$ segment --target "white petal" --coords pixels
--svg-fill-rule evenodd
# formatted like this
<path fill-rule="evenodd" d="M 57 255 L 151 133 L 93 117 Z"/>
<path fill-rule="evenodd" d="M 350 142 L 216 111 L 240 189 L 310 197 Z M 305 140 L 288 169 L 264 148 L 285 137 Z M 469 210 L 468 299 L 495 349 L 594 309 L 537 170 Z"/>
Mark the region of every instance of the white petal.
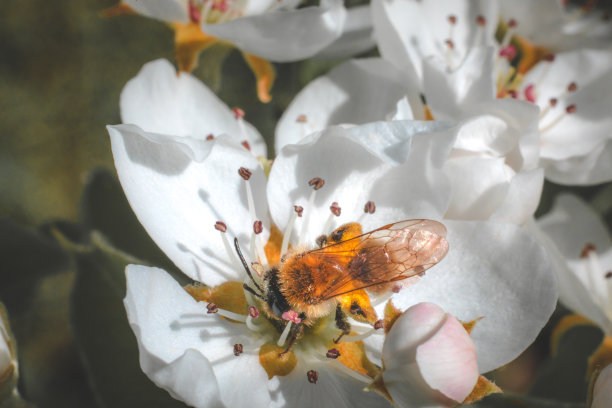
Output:
<path fill-rule="evenodd" d="M 544 181 L 544 173 L 542 169 L 537 169 L 529 171 L 523 171 L 514 175 L 510 182 L 505 198 L 491 215 L 490 219 L 496 221 L 508 222 L 521 225 L 528 221 L 534 214 L 539 204 Z"/>
<path fill-rule="evenodd" d="M 250 334 L 244 324 L 230 322 L 214 314 L 207 314 L 205 304 L 196 301 L 173 279 L 161 269 L 135 265 L 126 267 L 127 293 L 124 301 L 130 324 L 136 335 L 139 345 L 141 366 L 144 372 L 160 386 L 171 392 L 174 397 L 190 403 L 203 396 L 212 400 L 219 395 L 226 407 L 264 406 L 268 404 L 267 375 L 259 363 L 259 358 Z M 233 349 L 235 343 L 242 343 L 246 351 L 239 356 L 234 356 Z M 195 406 L 209 406 L 205 400 L 198 402 Z"/>
<path fill-rule="evenodd" d="M 593 390 L 593 397 L 592 404 L 589 408 L 604 408 L 608 407 L 612 405 L 612 363 L 603 369 L 599 374 L 595 383 Z"/>
<path fill-rule="evenodd" d="M 385 146 L 385 132 L 373 134 L 371 125 L 346 129 L 333 127 L 305 139 L 302 144 L 286 146 L 276 160 L 271 172 L 268 193 L 271 210 L 275 223 L 282 230 L 286 227 L 294 205 L 301 205 L 304 209 L 304 216 L 298 220 L 297 225 L 308 222 L 308 231 L 302 232 L 297 227 L 297 233 L 302 242 L 313 242 L 317 235 L 331 231 L 322 231 L 330 214 L 329 205 L 337 201 L 342 209 L 342 216 L 334 218 L 332 228 L 346 222 L 358 221 L 362 215 L 365 203 L 372 200 L 376 205 L 376 213 L 364 217 L 361 221 L 364 228 L 373 229 L 390 222 L 400 221 L 407 218 L 440 217 L 448 203 L 448 183 L 440 169 L 442 152 L 448 149 L 453 140 L 453 132 L 426 133 L 414 135 L 413 142 L 405 141 L 414 147 L 403 146 L 403 152 L 407 154 L 402 164 L 398 166 L 381 153 L 382 149 L 359 143 L 360 141 L 381 136 L 381 145 Z M 307 182 L 316 176 L 325 179 L 325 186 L 317 191 L 313 207 L 309 209 L 308 202 L 312 189 Z M 377 124 L 393 135 L 401 121 L 392 125 L 383 123 Z M 403 125 L 410 127 L 410 121 Z M 357 189 L 356 185 L 365 186 Z"/>
<path fill-rule="evenodd" d="M 561 35 L 565 17 L 563 7 L 560 1 L 556 0 L 541 0 L 534 2 L 530 0 L 518 0 L 510 2 L 499 1 L 501 18 L 506 22 L 513 18 L 517 23 L 515 30 L 517 34 L 523 36 L 534 44 L 543 46 L 554 47 L 558 47 L 563 40 Z"/>
<path fill-rule="evenodd" d="M 453 219 L 476 220 L 487 220 L 503 202 L 509 190 L 510 182 L 514 176 L 514 171 L 505 164 L 503 158 L 489 158 L 474 156 L 466 156 L 448 160 L 444 167 L 445 173 L 451 182 L 453 196 L 445 218 Z"/>
<path fill-rule="evenodd" d="M 373 30 L 370 6 L 368 5 L 350 7 L 347 11 L 346 20 L 340 37 L 316 55 L 317 58 L 339 58 L 352 56 L 366 51 L 375 47 L 376 43 L 373 37 Z"/>
<path fill-rule="evenodd" d="M 146 16 L 167 22 L 180 22 L 185 23 L 189 22 L 188 9 L 188 0 L 123 0 L 123 2 L 139 13 Z"/>
<path fill-rule="evenodd" d="M 608 139 L 599 146 L 595 146 L 589 153 L 584 156 L 575 156 L 561 160 L 554 160 L 542 159 L 542 165 L 546 170 L 546 178 L 558 184 L 571 185 L 589 185 L 607 182 L 612 180 L 612 148 L 612 139 Z"/>
<path fill-rule="evenodd" d="M 294 10 L 283 10 L 240 18 L 224 23 L 210 25 L 202 24 L 203 31 L 209 34 L 232 42 L 243 51 L 252 54 L 274 61 L 283 62 L 299 60 L 312 56 L 326 47 L 341 35 L 346 16 L 346 12 L 340 0 L 329 0 L 319 7 L 310 7 Z"/>
<path fill-rule="evenodd" d="M 269 225 L 265 192 L 265 177 L 258 161 L 249 151 L 223 137 L 208 142 L 212 147 L 209 155 L 202 161 L 198 161 L 186 154 L 184 145 L 174 140 L 161 140 L 133 125 L 108 126 L 116 168 L 126 195 L 135 213 L 149 234 L 157 244 L 184 273 L 194 279 L 213 285 L 242 276 L 242 272 L 235 265 L 235 253 L 228 253 L 219 232 L 214 227 L 217 221 L 224 221 L 229 229 L 225 236 L 231 241 L 235 236 L 241 238 L 242 248 L 246 248 L 252 234 L 254 221 L 248 211 L 245 182 L 238 174 L 238 168 L 243 167 L 250 169 L 253 174 L 250 180 L 253 191 L 257 219 L 261 220 L 266 229 Z M 262 239 L 267 239 L 267 228 L 262 235 Z"/>
<path fill-rule="evenodd" d="M 470 107 L 483 101 L 495 100 L 495 82 L 493 64 L 495 51 L 493 47 L 474 47 L 454 71 L 449 72 L 446 63 L 436 58 L 426 58 L 423 63 L 423 85 L 426 95 L 428 105 L 432 110 L 434 118 L 438 120 L 460 119 L 465 111 Z"/>
<path fill-rule="evenodd" d="M 391 65 L 382 59 L 373 58 L 360 60 L 350 60 L 333 69 L 329 74 L 318 78 L 307 85 L 293 100 L 282 116 L 276 128 L 275 149 L 278 154 L 283 146 L 297 142 L 310 133 L 338 124 L 360 124 L 383 119 L 394 108 L 396 103 L 407 91 L 401 73 Z M 301 115 L 305 115 L 306 123 L 296 122 Z"/>
<path fill-rule="evenodd" d="M 452 40 L 454 44 L 450 66 L 451 70 L 456 68 L 463 60 L 472 46 L 493 45 L 493 35 L 497 22 L 496 2 L 486 1 L 457 1 L 431 0 L 422 2 L 397 0 L 385 1 L 377 0 L 372 3 L 373 9 L 373 20 L 380 50 L 383 57 L 410 71 L 407 73 L 422 78 L 422 60 L 434 55 L 444 58 L 449 48 L 445 42 L 449 37 L 450 24 L 447 18 L 452 15 L 458 18 L 453 30 Z M 488 21 L 483 29 L 476 24 L 477 15 L 482 15 Z"/>
<path fill-rule="evenodd" d="M 191 138 L 204 141 L 208 135 L 218 136 L 222 134 L 227 134 L 239 142 L 247 140 L 256 155 L 266 156 L 266 147 L 262 137 L 249 123 L 242 130 L 232 111 L 209 89 L 198 79 L 185 72 L 177 73 L 176 68 L 166 60 L 160 59 L 145 64 L 136 77 L 128 81 L 121 94 L 120 103 L 122 122 L 128 124 L 134 124 L 148 132 Z"/>
<path fill-rule="evenodd" d="M 471 333 L 477 349 L 478 365 L 481 372 L 487 372 L 516 358 L 536 337 L 554 309 L 557 297 L 556 281 L 554 271 L 546 253 L 529 234 L 513 225 L 489 222 L 469 222 L 445 221 L 450 249 L 445 259 L 428 271 L 419 282 L 404 289 L 393 297 L 394 304 L 403 310 L 419 302 L 432 302 L 462 321 L 469 321 L 482 317 Z"/>

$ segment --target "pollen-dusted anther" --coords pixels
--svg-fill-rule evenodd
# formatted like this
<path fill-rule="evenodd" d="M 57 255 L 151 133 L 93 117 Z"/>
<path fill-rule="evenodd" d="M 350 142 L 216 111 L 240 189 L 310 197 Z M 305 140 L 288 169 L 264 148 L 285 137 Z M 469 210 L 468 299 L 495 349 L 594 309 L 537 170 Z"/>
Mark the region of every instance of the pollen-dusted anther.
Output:
<path fill-rule="evenodd" d="M 482 15 L 478 15 L 476 18 L 476 22 L 478 26 L 483 27 L 486 25 L 486 18 Z"/>
<path fill-rule="evenodd" d="M 501 57 L 505 58 L 510 61 L 514 59 L 516 57 L 517 53 L 517 48 L 512 45 L 508 45 L 501 48 L 498 55 Z"/>
<path fill-rule="evenodd" d="M 298 217 L 302 217 L 303 211 L 303 207 L 301 206 L 295 205 L 294 207 L 294 211 L 296 212 Z"/>
<path fill-rule="evenodd" d="M 567 105 L 566 109 L 565 109 L 568 114 L 571 114 L 576 112 L 576 108 L 577 109 L 575 104 L 572 104 L 568 106 Z"/>
<path fill-rule="evenodd" d="M 338 349 L 334 348 L 330 349 L 326 352 L 326 357 L 332 359 L 337 359 L 339 356 L 340 358 L 340 353 Z"/>
<path fill-rule="evenodd" d="M 573 92 L 577 90 L 577 86 L 576 82 L 572 82 L 568 85 L 567 90 L 569 92 Z"/>
<path fill-rule="evenodd" d="M 245 140 L 241 142 L 241 145 L 247 149 L 247 150 L 251 151 L 251 147 L 248 141 Z"/>
<path fill-rule="evenodd" d="M 318 380 L 319 376 L 317 371 L 313 370 L 309 370 L 306 374 L 307 374 L 307 378 L 310 383 L 316 384 Z"/>
<path fill-rule="evenodd" d="M 256 262 L 251 262 L 251 266 L 253 270 L 257 273 L 258 276 L 262 276 L 265 271 L 265 270 L 262 264 L 258 262 L 254 261 Z"/>
<path fill-rule="evenodd" d="M 307 121 L 307 116 L 303 114 L 302 114 L 298 116 L 296 120 L 297 123 L 306 123 Z"/>
<path fill-rule="evenodd" d="M 214 303 L 208 303 L 206 306 L 208 315 L 209 314 L 213 314 L 218 312 L 219 311 L 218 306 Z"/>
<path fill-rule="evenodd" d="M 243 167 L 240 167 L 239 171 L 238 169 L 238 174 L 245 180 L 249 180 L 252 175 L 252 173 L 250 170 Z"/>
<path fill-rule="evenodd" d="M 214 135 L 213 134 L 209 134 L 206 136 L 206 140 L 209 141 L 213 140 L 214 139 Z"/>
<path fill-rule="evenodd" d="M 511 98 L 516 99 L 518 96 L 517 92 L 515 91 L 517 90 L 514 90 L 510 89 L 509 91 L 508 89 L 508 94 Z"/>
<path fill-rule="evenodd" d="M 327 236 L 323 234 L 316 238 L 316 241 L 315 241 L 318 247 L 322 248 L 327 242 Z"/>
<path fill-rule="evenodd" d="M 447 39 L 446 38 L 445 43 L 451 50 L 454 49 L 454 44 L 452 40 L 451 39 Z"/>
<path fill-rule="evenodd" d="M 551 98 L 549 101 L 549 103 L 551 107 L 555 107 L 558 101 L 558 99 L 556 98 Z"/>
<path fill-rule="evenodd" d="M 298 324 L 303 320 L 299 317 L 298 313 L 292 310 L 291 310 L 284 312 L 282 315 L 282 319 Z"/>
<path fill-rule="evenodd" d="M 608 279 L 612 278 L 612 271 L 607 271 L 605 275 L 603 276 L 607 279 Z"/>
<path fill-rule="evenodd" d="M 255 319 L 259 317 L 259 311 L 257 307 L 252 305 L 248 307 L 248 313 L 251 318 Z"/>
<path fill-rule="evenodd" d="M 384 328 L 385 324 L 385 323 L 383 319 L 380 319 L 376 321 L 373 327 L 374 327 L 375 330 L 378 330 Z"/>
<path fill-rule="evenodd" d="M 234 115 L 236 119 L 240 119 L 244 117 L 245 116 L 245 112 L 240 108 L 238 107 L 234 107 L 233 110 Z"/>
<path fill-rule="evenodd" d="M 451 25 L 455 25 L 457 21 L 457 17 L 454 15 L 449 15 L 448 18 L 448 20 Z"/>
<path fill-rule="evenodd" d="M 508 24 L 509 29 L 510 28 L 515 28 L 518 24 L 516 20 L 514 19 L 509 19 L 507 24 Z"/>
<path fill-rule="evenodd" d="M 224 222 L 220 221 L 217 221 L 214 226 L 216 230 L 220 231 L 221 232 L 226 232 L 227 230 L 227 226 Z"/>
<path fill-rule="evenodd" d="M 364 209 L 364 213 L 372 214 L 376 211 L 376 207 L 374 202 L 373 201 L 369 201 L 365 204 Z"/>
<path fill-rule="evenodd" d="M 333 202 L 330 207 L 330 211 L 336 216 L 340 216 L 341 214 L 341 208 L 337 202 Z"/>
<path fill-rule="evenodd" d="M 233 352 L 236 357 L 243 353 L 243 345 L 239 343 L 235 344 L 234 343 Z"/>
<path fill-rule="evenodd" d="M 314 188 L 314 190 L 318 190 L 324 186 L 325 182 L 324 180 L 318 177 L 316 177 L 309 180 L 308 185 Z"/>
<path fill-rule="evenodd" d="M 553 62 L 555 59 L 555 54 L 551 54 L 553 53 L 549 54 L 548 54 L 543 57 L 543 60 L 549 62 Z"/>
<path fill-rule="evenodd" d="M 587 258 L 591 252 L 596 252 L 596 246 L 592 243 L 587 243 L 583 248 L 580 255 L 581 258 Z"/>
<path fill-rule="evenodd" d="M 263 230 L 263 225 L 262 221 L 258 220 L 254 222 L 253 226 L 253 230 L 255 234 L 260 234 Z"/>

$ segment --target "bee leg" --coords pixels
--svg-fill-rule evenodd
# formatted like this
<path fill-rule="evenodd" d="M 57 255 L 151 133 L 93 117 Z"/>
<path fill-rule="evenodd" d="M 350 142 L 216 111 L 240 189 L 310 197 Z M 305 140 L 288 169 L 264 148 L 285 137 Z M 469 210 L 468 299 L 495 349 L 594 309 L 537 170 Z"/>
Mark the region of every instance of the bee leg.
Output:
<path fill-rule="evenodd" d="M 289 343 L 286 349 L 280 353 L 279 353 L 278 357 L 281 357 L 288 352 L 289 352 L 297 340 L 302 337 L 303 331 L 303 324 L 294 324 L 291 328 L 291 332 L 289 336 Z"/>
<path fill-rule="evenodd" d="M 351 325 L 347 320 L 346 314 L 342 310 L 339 304 L 336 309 L 336 316 L 335 314 L 336 325 L 342 332 L 337 339 L 334 339 L 334 343 L 338 343 L 343 336 L 349 334 L 351 329 Z"/>

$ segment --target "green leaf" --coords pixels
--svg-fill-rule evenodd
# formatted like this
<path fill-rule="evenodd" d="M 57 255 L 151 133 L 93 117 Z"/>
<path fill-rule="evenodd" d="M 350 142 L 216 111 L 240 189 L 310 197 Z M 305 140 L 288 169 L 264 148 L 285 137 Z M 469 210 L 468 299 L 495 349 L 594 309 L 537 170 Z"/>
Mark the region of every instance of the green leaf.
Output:
<path fill-rule="evenodd" d="M 114 408 L 185 407 L 183 404 L 171 398 L 167 392 L 155 386 L 140 369 L 136 339 L 129 325 L 123 304 L 126 288 L 124 269 L 128 263 L 141 263 L 132 257 L 112 247 L 98 234 L 94 234 L 92 240 L 94 247 L 91 251 L 77 254 L 77 276 L 72 295 L 71 314 L 77 343 L 85 361 L 92 385 L 102 407 Z"/>

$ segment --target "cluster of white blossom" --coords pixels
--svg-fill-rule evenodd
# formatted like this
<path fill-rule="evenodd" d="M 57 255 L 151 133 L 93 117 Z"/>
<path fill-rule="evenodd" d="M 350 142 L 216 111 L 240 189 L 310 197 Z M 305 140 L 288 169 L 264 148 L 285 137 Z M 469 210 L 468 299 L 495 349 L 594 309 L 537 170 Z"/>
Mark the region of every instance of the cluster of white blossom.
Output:
<path fill-rule="evenodd" d="M 585 185 L 612 181 L 612 26 L 606 13 L 553 0 L 498 2 L 491 0 L 374 0 L 367 6 L 347 10 L 339 0 L 321 0 L 320 6 L 299 8 L 299 0 L 124 0 L 136 12 L 168 22 L 198 25 L 204 35 L 233 43 L 246 54 L 273 61 L 291 61 L 319 55 L 348 55 L 376 45 L 382 57 L 348 60 L 304 87 L 286 110 L 276 126 L 273 161 L 267 159 L 266 142 L 239 109 L 230 109 L 196 78 L 164 60 L 149 62 L 124 88 L 120 101 L 122 124 L 108 127 L 118 176 L 132 208 L 151 237 L 185 275 L 197 283 L 184 288 L 162 269 L 132 264 L 126 270 L 128 289 L 125 303 L 130 323 L 138 340 L 142 370 L 174 397 L 194 407 L 288 407 L 451 406 L 476 400 L 497 389 L 480 375 L 512 361 L 535 340 L 559 300 L 612 333 L 612 255 L 609 233 L 589 207 L 572 196 L 561 196 L 551 214 L 534 221 L 545 178 L 566 185 Z M 269 296 L 270 275 L 298 250 L 305 251 L 324 245 L 320 239 L 346 223 L 360 223 L 364 232 L 407 219 L 431 219 L 445 224 L 449 253 L 423 276 L 404 285 L 374 285 L 367 291 L 377 322 L 349 318 L 352 330 L 341 338 L 335 308 L 308 326 L 286 311 L 279 320 L 269 310 L 277 305 Z M 287 296 L 290 278 L 274 276 L 276 292 Z M 602 372 L 596 390 L 610 390 L 609 369 Z M 598 392 L 592 406 L 608 406 L 611 396 Z M 234 238 L 245 255 L 247 272 L 234 246 Z M 354 301 L 350 292 L 331 301 Z"/>

